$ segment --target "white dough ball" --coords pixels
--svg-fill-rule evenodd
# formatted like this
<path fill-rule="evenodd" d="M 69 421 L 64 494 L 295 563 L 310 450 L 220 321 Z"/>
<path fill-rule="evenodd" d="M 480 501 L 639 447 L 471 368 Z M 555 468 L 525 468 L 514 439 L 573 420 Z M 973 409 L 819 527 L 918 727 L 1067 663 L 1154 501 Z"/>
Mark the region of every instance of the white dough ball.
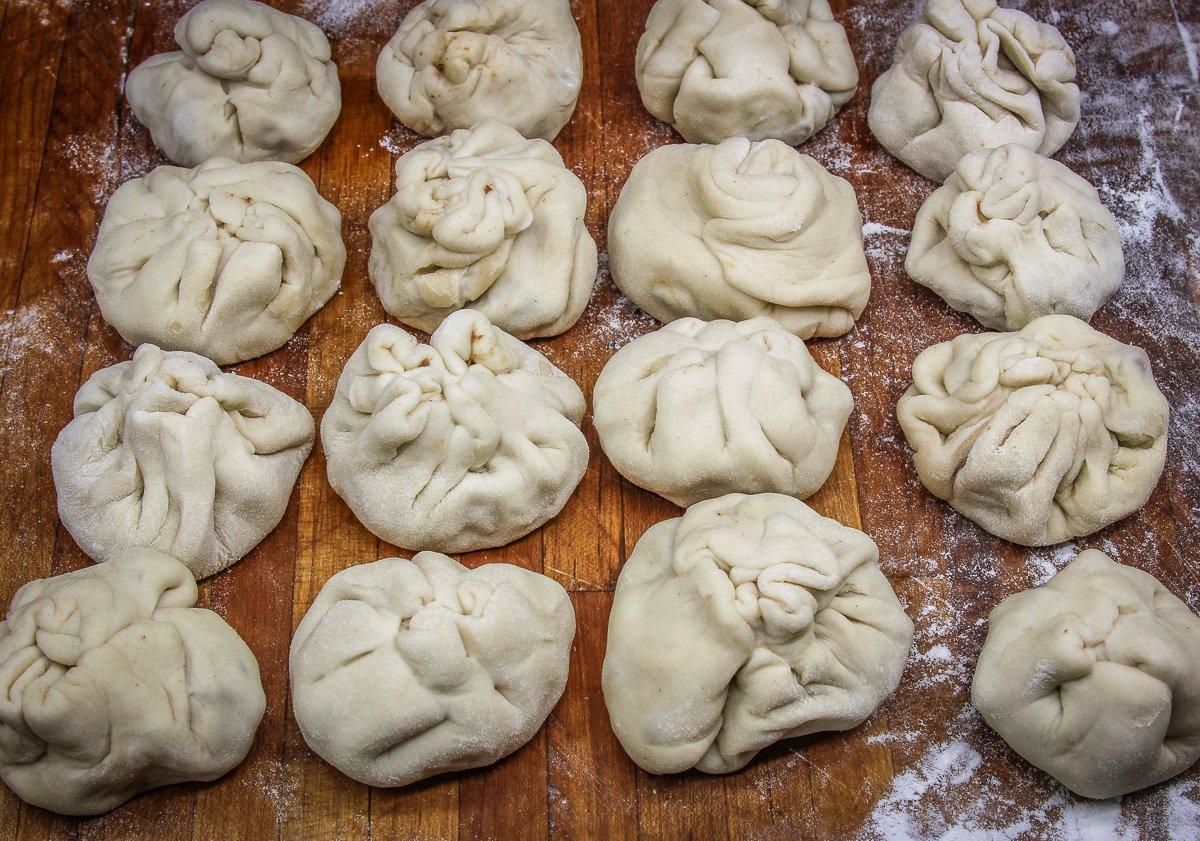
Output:
<path fill-rule="evenodd" d="M 947 181 L 919 209 L 905 266 L 910 277 L 933 290 L 957 310 L 964 311 L 994 330 L 1019 330 L 1041 316 L 1062 313 L 1087 321 L 1119 287 L 1126 272 L 1117 221 L 1101 202 L 1096 189 L 1062 164 L 1015 144 L 965 155 Z"/>
<path fill-rule="evenodd" d="M 817 161 L 774 139 L 756 143 L 734 138 L 715 145 L 671 145 L 654 150 L 638 162 L 622 190 L 609 220 L 610 267 L 614 283 L 638 306 L 663 323 L 690 316 L 706 320 L 770 317 L 801 338 L 840 336 L 850 330 L 867 305 L 871 282 L 862 242 L 862 219 L 852 185 L 826 171 Z"/>
<path fill-rule="evenodd" d="M 376 71 L 379 94 L 404 125 L 430 137 L 493 119 L 509 125 L 526 137 L 553 140 L 570 118 L 575 108 L 583 77 L 583 62 L 580 36 L 568 0 L 425 0 L 408 13 L 379 57 Z"/>
<path fill-rule="evenodd" d="M 1156 384 L 1145 351 L 1109 338 L 1069 315 L 1040 317 L 1017 333 L 966 334 L 924 350 L 913 365 L 913 384 L 897 404 L 898 420 L 914 453 L 917 472 L 925 487 L 992 534 L 1026 546 L 1050 545 L 1091 534 L 1143 507 L 1156 485 L 1165 465 L 1169 406 Z"/>
<path fill-rule="evenodd" d="M 824 127 L 856 91 L 859 75 L 844 28 L 833 17 L 828 0 L 658 0 L 651 10 L 637 50 L 635 74 L 644 106 L 656 117 L 672 125 L 690 143 L 716 143 L 728 138 L 777 139 L 794 146 L 802 143 Z"/>
<path fill-rule="evenodd" d="M 1150 574 L 1115 562 L 1099 551 L 1086 549 L 1042 587 L 1009 596 L 990 613 L 988 635 L 973 678 L 972 701 L 987 723 L 1026 760 L 1053 776 L 1077 794 L 1092 798 L 1114 798 L 1158 783 L 1188 769 L 1200 755 L 1200 619 Z"/>
<path fill-rule="evenodd" d="M 491 765 L 532 739 L 564 691 L 576 620 L 566 591 L 549 577 L 510 564 L 487 564 L 471 571 L 445 555 L 422 551 L 411 560 L 392 558 L 350 567 L 329 579 L 301 622 L 291 644 L 290 665 L 293 708 L 304 739 L 318 755 L 355 780 L 374 786 L 403 786 L 440 773 Z"/>
<path fill-rule="evenodd" d="M 95 815 L 111 810 L 144 790 L 182 782 L 215 780 L 239 764 L 247 755 L 266 706 L 256 658 L 237 633 L 216 613 L 196 607 L 197 585 L 189 570 L 175 559 L 144 548 L 120 551 L 107 563 L 27 583 L 16 593 L 0 631 L 0 777 L 25 802 L 66 815 Z"/>
<path fill-rule="evenodd" d="M 927 0 L 921 20 L 905 29 L 896 46 L 894 65 L 874 82 L 868 119 L 871 131 L 887 150 L 923 176 L 942 183 L 953 171 L 962 155 L 1014 143 L 1048 156 L 1058 151 L 1073 134 L 1081 114 L 1074 53 L 1054 26 L 1037 22 L 1022 11 L 999 7 L 994 0 Z"/>
<path fill-rule="evenodd" d="M 484 314 L 496 326 L 521 339 L 551 336 L 565 332 L 578 320 L 588 302 L 597 273 L 597 249 L 584 223 L 588 193 L 578 178 L 565 167 L 560 154 L 545 140 L 527 140 L 505 124 L 490 120 L 422 144 L 401 156 L 396 163 L 396 194 L 371 216 L 370 276 L 387 312 L 406 324 L 431 333 L 451 313 L 468 306 Z"/>
<path fill-rule="evenodd" d="M 165 165 L 123 184 L 109 201 L 87 270 L 104 318 L 131 344 L 151 343 L 168 350 L 185 350 L 204 355 L 223 365 L 244 361 L 279 349 L 339 288 L 346 257 L 339 210 L 320 196 L 304 171 L 282 162 L 241 163 L 215 158 L 191 170 Z"/>
<path fill-rule="evenodd" d="M 651 773 L 675 773 L 694 768 L 707 773 L 727 773 L 744 767 L 759 751 L 782 739 L 858 726 L 897 687 L 914 629 L 878 565 L 878 548 L 866 534 L 818 515 L 799 500 L 778 494 L 730 495 L 691 506 L 681 517 L 656 524 L 642 536 L 620 574 L 615 593 L 602 676 L 604 697 L 615 733 L 634 762 Z"/>
<path fill-rule="evenodd" d="M 730 493 L 779 492 L 803 499 L 818 490 L 832 472 L 842 431 L 854 403 L 849 388 L 815 363 L 803 342 L 770 319 L 704 322 L 687 317 L 628 343 L 606 364 L 597 381 L 594 394 L 594 422 L 603 450 L 623 477 L 684 507 Z"/>
<path fill-rule="evenodd" d="M 186 352 L 167 352 L 147 343 L 138 348 L 132 360 L 101 369 L 76 393 L 73 418 L 53 444 L 51 459 L 61 521 L 83 551 L 98 561 L 107 561 L 128 548 L 145 547 L 179 558 L 198 579 L 215 574 L 241 559 L 273 530 L 283 517 L 294 484 L 314 442 L 314 421 L 305 406 L 263 382 L 222 371 L 208 359 Z"/>
<path fill-rule="evenodd" d="M 330 484 L 367 528 L 386 541 L 406 549 L 463 552 L 504 545 L 529 533 L 558 514 L 586 471 L 589 447 L 579 427 L 586 407 L 579 387 L 541 354 L 490 324 L 480 312 L 462 309 L 448 317 L 425 345 L 400 328 L 385 324 L 375 327 L 347 362 L 321 426 Z"/>
<path fill-rule="evenodd" d="M 154 55 L 130 72 L 125 91 L 135 117 L 150 130 L 154 142 L 174 163 L 194 167 L 215 156 L 245 162 L 276 160 L 295 163 L 309 156 L 322 143 L 341 111 L 341 95 L 336 63 L 331 60 L 330 45 L 324 33 L 312 23 L 253 0 L 202 0 L 180 19 L 174 31 L 180 51 Z"/>

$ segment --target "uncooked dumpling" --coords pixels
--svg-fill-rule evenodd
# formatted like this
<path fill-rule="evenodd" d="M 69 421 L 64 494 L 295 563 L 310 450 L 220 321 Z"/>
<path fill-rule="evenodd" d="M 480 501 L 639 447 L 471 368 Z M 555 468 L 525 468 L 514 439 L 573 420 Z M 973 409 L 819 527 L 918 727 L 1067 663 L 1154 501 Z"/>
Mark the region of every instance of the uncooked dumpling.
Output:
<path fill-rule="evenodd" d="M 898 420 L 915 455 L 916 469 L 926 488 L 994 535 L 1028 546 L 1050 545 L 1093 533 L 1143 507 L 1157 483 L 1165 464 L 1169 408 L 1156 384 L 1145 351 L 1104 336 L 1073 316 L 1054 315 L 1039 318 L 1017 333 L 966 334 L 923 351 L 913 365 L 913 384 L 898 403 Z"/>
<path fill-rule="evenodd" d="M 440 773 L 490 765 L 518 749 L 534 736 L 564 691 L 576 619 L 566 591 L 550 578 L 510 564 L 489 564 L 470 570 L 445 555 L 423 551 L 410 560 L 392 558 L 351 567 L 328 580 L 298 627 L 291 646 L 290 665 L 293 709 L 305 741 L 318 755 L 355 780 L 372 786 L 403 786 Z"/>
<path fill-rule="evenodd" d="M 559 513 L 582 477 L 588 462 L 588 445 L 579 427 L 586 407 L 579 387 L 541 354 L 491 325 L 482 313 L 463 309 L 449 316 L 425 345 L 400 328 L 385 324 L 375 327 L 346 364 L 321 429 L 330 483 L 372 533 L 404 549 L 462 552 L 508 544 L 540 526 Z"/>
<path fill-rule="evenodd" d="M 198 579 L 219 572 L 242 558 L 275 528 L 283 517 L 294 483 L 314 441 L 314 422 L 306 407 L 266 383 L 222 371 L 208 359 L 186 352 L 167 352 L 144 343 L 131 359 L 94 373 L 75 396 L 74 417 L 53 444 L 51 458 L 61 520 L 85 554 L 104 562 L 130 547 L 148 547 L 182 560 Z"/>
<path fill-rule="evenodd" d="M 16 593 L 0 632 L 0 777 L 25 802 L 66 815 L 95 815 L 111 810 L 143 791 L 177 782 L 215 780 L 239 764 L 248 753 L 266 706 L 256 658 L 234 629 L 215 613 L 196 607 L 197 585 L 189 570 L 175 559 L 144 548 L 121 551 L 110 562 L 27 583 Z"/>
<path fill-rule="evenodd" d="M 1116 290 L 1124 278 L 1124 260 L 1116 220 L 1100 201 L 1096 188 L 1061 164 L 1014 143 L 994 150 L 977 151 L 964 156 L 947 182 L 928 199 L 917 215 L 905 268 L 914 280 L 932 289 L 956 309 L 969 313 L 990 329 L 1017 331 L 1041 316 L 1062 312 L 1087 321 Z"/>
<path fill-rule="evenodd" d="M 663 323 L 690 316 L 706 320 L 744 320 L 767 315 L 801 338 L 839 336 L 849 331 L 867 304 L 871 282 L 862 242 L 862 219 L 851 184 L 827 172 L 818 162 L 773 139 L 755 143 L 735 138 L 716 145 L 671 145 L 654 150 L 639 161 L 622 190 L 609 221 L 610 268 L 614 282 L 637 305 Z"/>
<path fill-rule="evenodd" d="M 456 129 L 470 128 L 490 118 L 507 124 L 526 137 L 553 140 L 573 114 L 582 81 L 583 63 L 580 36 L 568 0 L 426 0 L 410 11 L 377 61 L 377 83 L 381 97 L 403 124 L 420 133 L 433 137 Z"/>
<path fill-rule="evenodd" d="M 1061 149 L 1075 129 L 1081 112 L 1074 54 L 1055 27 L 1038 22 L 1021 11 L 998 7 L 995 0 L 927 0 L 922 19 L 904 31 L 896 47 L 894 65 L 874 83 L 868 120 L 872 132 L 889 152 L 927 178 L 944 182 L 964 154 L 1013 143 L 1049 156 Z"/>
<path fill-rule="evenodd" d="M 770 319 L 704 322 L 687 317 L 628 343 L 606 364 L 597 381 L 594 394 L 594 422 L 603 450 L 623 477 L 684 507 L 730 493 L 780 492 L 803 499 L 816 491 L 829 476 L 836 458 L 840 436 L 853 405 L 850 389 L 815 363 L 802 341 Z"/>
<path fill-rule="evenodd" d="M 636 77 L 644 106 L 656 117 L 673 125 L 686 140 L 695 143 L 717 143 L 732 136 L 758 140 L 774 138 L 796 146 L 823 128 L 857 89 L 858 73 L 846 34 L 833 16 L 827 0 L 658 0 L 651 11 L 637 50 Z"/>
<path fill-rule="evenodd" d="M 253 0 L 202 0 L 178 21 L 174 34 L 181 51 L 154 55 L 130 72 L 125 91 L 135 117 L 149 129 L 155 143 L 174 163 L 194 167 L 215 156 L 243 162 L 277 160 L 294 163 L 308 157 L 326 137 L 342 108 L 337 66 L 331 59 L 329 40 L 315 24 Z"/>
<path fill-rule="evenodd" d="M 514 129 L 492 120 L 425 143 L 402 155 L 396 163 L 396 195 L 370 217 L 372 244 L 369 272 L 386 310 L 404 323 L 431 333 L 450 313 L 468 306 L 484 314 L 496 326 L 521 339 L 559 335 L 579 319 L 590 296 L 597 272 L 597 249 L 584 224 L 587 196 L 584 186 L 564 165 L 559 153 L 545 140 L 526 140 Z"/>
<path fill-rule="evenodd" d="M 1114 798 L 1158 783 L 1188 769 L 1200 755 L 1200 619 L 1150 574 L 1115 562 L 1099 551 L 1085 550 L 1044 586 L 1007 597 L 990 614 L 988 635 L 974 675 L 971 700 L 990 726 L 1025 759 L 1053 776 L 1077 794 L 1092 798 Z"/>
<path fill-rule="evenodd" d="M 153 343 L 165 349 L 194 351 L 225 366 L 277 350 L 338 290 L 346 258 L 339 211 L 319 195 L 304 171 L 283 162 L 239 164 L 229 159 L 213 159 L 192 170 L 165 165 L 123 184 L 109 202 L 87 270 L 104 318 L 131 344 Z"/>
<path fill-rule="evenodd" d="M 651 773 L 673 773 L 695 768 L 706 773 L 725 773 L 743 768 L 758 752 L 781 739 L 858 726 L 897 687 L 914 629 L 878 565 L 878 548 L 866 534 L 820 516 L 796 499 L 776 494 L 730 495 L 691 506 L 682 517 L 653 525 L 639 541 L 617 580 L 603 668 L 603 693 L 614 731 L 634 762 Z"/>

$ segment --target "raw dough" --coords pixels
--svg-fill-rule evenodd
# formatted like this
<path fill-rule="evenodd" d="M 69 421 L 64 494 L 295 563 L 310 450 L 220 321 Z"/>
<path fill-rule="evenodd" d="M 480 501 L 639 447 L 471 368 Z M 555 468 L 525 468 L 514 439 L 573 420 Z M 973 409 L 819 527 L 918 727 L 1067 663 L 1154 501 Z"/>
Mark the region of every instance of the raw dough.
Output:
<path fill-rule="evenodd" d="M 75 396 L 73 421 L 64 428 L 53 445 L 51 459 L 61 521 L 85 553 L 102 562 L 131 547 L 148 547 L 182 560 L 198 579 L 217 573 L 241 559 L 273 530 L 283 517 L 294 483 L 314 441 L 314 421 L 305 406 L 263 382 L 223 372 L 208 359 L 186 352 L 167 352 L 146 343 L 137 349 L 132 360 L 105 368 L 92 375 Z"/>
<path fill-rule="evenodd" d="M 216 613 L 196 607 L 197 586 L 189 570 L 175 559 L 147 549 L 128 549 L 103 564 L 27 583 L 16 593 L 0 632 L 0 777 L 25 802 L 65 815 L 95 815 L 111 810 L 144 790 L 180 782 L 214 780 L 238 765 L 248 753 L 266 706 L 256 658 L 237 633 Z"/>
<path fill-rule="evenodd" d="M 202 0 L 178 21 L 174 34 L 181 51 L 154 55 L 130 72 L 125 91 L 135 117 L 149 129 L 155 144 L 174 162 L 191 168 L 217 156 L 243 162 L 277 160 L 294 163 L 307 157 L 322 143 L 341 111 L 341 97 L 337 66 L 331 59 L 329 40 L 316 25 L 253 0 Z"/>
<path fill-rule="evenodd" d="M 953 171 L 961 157 L 970 152 L 1014 143 L 1048 156 L 1059 150 L 1074 132 L 1081 113 L 1074 54 L 1055 27 L 1038 22 L 1021 11 L 998 7 L 995 0 L 927 0 L 922 19 L 905 30 L 896 47 L 894 65 L 874 82 L 868 120 L 870 129 L 888 151 L 924 176 L 942 183 Z"/>
<path fill-rule="evenodd" d="M 485 314 L 493 324 L 520 339 L 551 336 L 564 332 L 578 320 L 588 302 L 597 273 L 597 249 L 584 224 L 587 196 L 584 186 L 563 164 L 561 157 L 546 140 L 525 140 L 516 130 L 493 120 L 427 142 L 402 155 L 396 163 L 397 194 L 370 217 L 372 244 L 369 272 L 386 310 L 402 322 L 430 333 L 452 312 L 468 306 Z"/>
<path fill-rule="evenodd" d="M 1019 330 L 1040 316 L 1063 312 L 1087 321 L 1120 286 L 1126 269 L 1116 220 L 1100 201 L 1097 191 L 1085 180 L 1061 164 L 1016 144 L 966 154 L 946 183 L 927 200 L 917 215 L 905 268 L 915 281 L 930 288 L 956 309 L 968 313 L 994 330 Z"/>
<path fill-rule="evenodd" d="M 526 137 L 553 140 L 572 116 L 584 74 L 580 36 L 568 0 L 426 0 L 411 10 L 377 61 L 377 82 L 381 97 L 402 123 L 421 134 L 436 136 L 455 129 L 470 128 L 487 119 L 495 119 L 510 125 Z"/>
<path fill-rule="evenodd" d="M 1156 384 L 1145 352 L 1099 333 L 1072 316 L 1054 315 L 1039 318 L 1017 333 L 966 334 L 926 349 L 913 364 L 913 384 L 898 403 L 898 419 L 915 456 L 917 471 L 926 488 L 994 535 L 1028 546 L 1050 545 L 1093 533 L 1143 507 L 1157 483 L 1165 464 L 1169 407 Z"/>
<path fill-rule="evenodd" d="M 445 555 L 422 551 L 410 561 L 394 558 L 349 567 L 326 582 L 292 640 L 290 663 L 293 708 L 304 739 L 317 754 L 356 781 L 375 786 L 403 786 L 440 773 L 492 765 L 532 739 L 564 691 L 576 621 L 567 593 L 553 579 L 510 564 L 487 564 L 471 571 Z"/>
<path fill-rule="evenodd" d="M 637 50 L 636 77 L 643 104 L 656 117 L 672 125 L 690 143 L 717 143 L 732 136 L 758 140 L 774 138 L 796 146 L 823 128 L 856 91 L 859 76 L 846 34 L 833 16 L 827 0 L 658 0 L 651 11 Z"/>
<path fill-rule="evenodd" d="M 801 338 L 839 336 L 849 331 L 867 304 L 871 282 L 862 242 L 862 220 L 853 188 L 845 180 L 830 174 L 818 162 L 773 139 L 756 143 L 734 138 L 717 145 L 671 145 L 654 150 L 639 161 L 622 190 L 609 221 L 610 268 L 615 284 L 642 309 L 664 323 L 689 315 L 706 320 L 770 317 Z"/>
<path fill-rule="evenodd" d="M 1200 619 L 1150 574 L 1115 562 L 1097 550 L 1086 550 L 1042 587 L 1008 596 L 990 614 L 988 635 L 974 675 L 971 700 L 986 720 L 1022 757 L 1053 776 L 1077 794 L 1092 798 L 1114 798 L 1158 783 L 1188 769 L 1200 756 Z"/>
<path fill-rule="evenodd" d="M 684 507 L 733 492 L 755 493 L 772 491 L 803 498 L 817 491 L 832 471 L 842 431 L 854 403 L 848 387 L 815 364 L 804 343 L 770 319 L 704 322 L 687 317 L 628 343 L 606 364 L 597 381 L 594 394 L 594 422 L 603 450 L 623 477 Z"/>
<path fill-rule="evenodd" d="M 165 165 L 120 186 L 108 205 L 87 270 L 104 318 L 131 344 L 153 343 L 165 349 L 194 351 L 225 366 L 259 356 L 281 347 L 338 290 L 346 258 L 339 210 L 322 198 L 304 171 L 282 162 L 239 164 L 229 159 L 213 159 L 192 170 Z"/>
<path fill-rule="evenodd" d="M 483 314 L 467 309 L 450 314 L 425 345 L 400 328 L 385 324 L 375 327 L 347 363 L 321 427 L 330 483 L 372 533 L 405 549 L 462 552 L 503 545 L 524 536 L 557 515 L 578 484 L 588 464 L 588 446 L 580 427 L 586 403 L 577 385 L 539 353 L 490 324 Z"/>
<path fill-rule="evenodd" d="M 615 733 L 634 762 L 651 773 L 674 773 L 693 768 L 709 773 L 732 772 L 746 765 L 759 751 L 781 739 L 857 726 L 897 687 L 914 630 L 878 565 L 878 548 L 867 535 L 820 516 L 796 499 L 776 494 L 730 495 L 691 506 L 682 517 L 657 524 L 643 535 L 618 577 L 603 669 L 603 693 Z"/>

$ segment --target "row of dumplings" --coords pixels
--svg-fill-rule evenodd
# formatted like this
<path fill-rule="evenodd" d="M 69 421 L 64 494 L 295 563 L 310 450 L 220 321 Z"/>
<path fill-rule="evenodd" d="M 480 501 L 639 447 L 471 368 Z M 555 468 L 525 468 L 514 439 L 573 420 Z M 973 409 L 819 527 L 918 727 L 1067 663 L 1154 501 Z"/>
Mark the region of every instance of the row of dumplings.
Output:
<path fill-rule="evenodd" d="M 858 82 L 844 33 L 824 5 L 661 0 L 638 50 L 639 85 L 649 109 L 704 145 L 667 146 L 639 161 L 609 220 L 611 269 L 619 288 L 667 326 L 622 348 L 603 370 L 593 397 L 600 444 L 623 476 L 689 509 L 646 533 L 622 571 L 614 601 L 603 685 L 613 727 L 632 759 L 650 771 L 734 771 L 778 738 L 856 726 L 897 686 L 913 633 L 866 535 L 819 516 L 801 502 L 828 479 L 852 402 L 848 388 L 813 362 L 802 339 L 847 333 L 871 291 L 854 189 L 781 141 L 800 142 L 827 122 Z M 26 800 L 69 814 L 106 811 L 146 787 L 221 775 L 245 757 L 265 704 L 253 654 L 218 616 L 195 608 L 195 580 L 234 564 L 276 526 L 316 433 L 309 410 L 271 387 L 217 368 L 278 349 L 337 289 L 345 259 L 338 211 L 289 163 L 313 151 L 329 128 L 305 96 L 337 95 L 327 42 L 311 24 L 244 0 L 204 0 L 175 30 L 183 52 L 154 58 L 130 76 L 129 99 L 162 148 L 192 169 L 163 167 L 120 188 L 107 210 L 88 271 L 104 316 L 138 351 L 87 382 L 51 455 L 63 523 L 98 566 L 23 587 L 0 637 L 12 703 L 0 713 L 3 778 Z M 583 392 L 524 340 L 567 331 L 584 311 L 596 273 L 596 246 L 582 224 L 587 193 L 547 141 L 569 118 L 579 86 L 578 38 L 565 3 L 431 2 L 416 8 L 379 60 L 380 93 L 409 126 L 439 136 L 398 159 L 396 195 L 372 216 L 370 274 L 389 314 L 433 335 L 426 344 L 390 324 L 375 328 L 347 363 L 321 428 L 330 483 L 374 533 L 419 555 L 354 566 L 328 581 L 292 639 L 292 707 L 309 746 L 349 776 L 377 786 L 498 761 L 535 734 L 564 689 L 574 618 L 566 593 L 547 577 L 499 563 L 469 570 L 442 554 L 510 543 L 557 515 L 587 469 Z M 911 275 L 1000 332 L 965 336 L 922 353 L 898 411 L 924 483 L 988 530 L 1036 546 L 1091 532 L 1143 505 L 1163 469 L 1167 410 L 1141 351 L 1112 341 L 1062 311 L 1089 318 L 1124 275 L 1114 222 L 1085 181 L 1034 151 L 1026 137 L 965 156 L 920 213 L 908 262 Z M 1149 576 L 1087 552 L 1046 587 L 1058 595 L 1017 594 L 999 608 L 976 677 L 976 706 L 1020 753 L 1087 796 L 1108 796 L 1166 779 L 1196 759 L 1187 719 L 1199 705 L 1185 665 L 1200 647 L 1196 617 Z M 933 3 L 921 25 L 948 39 L 965 12 L 1019 69 L 1011 45 L 1048 52 L 1051 77 L 1063 60 L 1039 25 L 987 3 Z M 1053 699 L 1082 724 L 1069 740 L 1046 709 Z M 760 68 L 747 68 L 739 34 L 762 47 Z M 108 698 L 79 725 L 78 699 Z M 1120 696 L 1132 670 L 1147 692 Z M 764 87 L 748 115 L 748 79 Z"/>

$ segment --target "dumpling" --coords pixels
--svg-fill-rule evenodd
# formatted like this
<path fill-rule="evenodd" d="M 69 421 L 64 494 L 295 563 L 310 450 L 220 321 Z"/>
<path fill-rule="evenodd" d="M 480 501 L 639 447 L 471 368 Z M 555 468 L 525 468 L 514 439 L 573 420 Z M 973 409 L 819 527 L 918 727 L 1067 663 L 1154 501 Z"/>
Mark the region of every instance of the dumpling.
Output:
<path fill-rule="evenodd" d="M 526 137 L 553 140 L 572 116 L 583 78 L 583 60 L 580 36 L 568 0 L 426 0 L 411 10 L 379 57 L 376 72 L 379 95 L 405 126 L 432 137 L 494 118 L 510 126 Z"/>
<path fill-rule="evenodd" d="M 181 51 L 153 55 L 129 73 L 125 91 L 135 117 L 149 129 L 155 144 L 175 163 L 194 167 L 215 156 L 243 162 L 277 160 L 294 163 L 308 157 L 322 143 L 341 111 L 341 94 L 336 63 L 332 62 L 329 42 L 321 30 L 312 23 L 253 0 L 202 0 L 180 19 L 173 33 Z"/>
<path fill-rule="evenodd" d="M 862 242 L 862 220 L 853 188 L 845 180 L 830 174 L 816 161 L 773 139 L 757 143 L 733 138 L 717 145 L 670 145 L 652 151 L 638 162 L 621 192 L 610 217 L 608 244 L 612 277 L 619 289 L 641 308 L 663 323 L 690 316 L 706 320 L 744 320 L 767 315 L 801 338 L 840 336 L 850 330 L 867 304 L 871 282 Z"/>
<path fill-rule="evenodd" d="M 74 418 L 61 432 L 52 447 L 51 460 L 61 521 L 84 552 L 98 561 L 107 561 L 129 547 L 147 547 L 180 559 L 198 579 L 217 573 L 241 559 L 273 530 L 283 517 L 294 483 L 314 441 L 314 421 L 305 406 L 265 383 L 222 371 L 208 359 L 186 352 L 167 352 L 147 343 L 136 350 L 133 359 L 97 371 L 75 395 Z"/>
<path fill-rule="evenodd" d="M 878 548 L 867 535 L 820 516 L 795 498 L 775 494 L 731 495 L 693 505 L 679 518 L 655 524 L 642 536 L 620 574 L 615 591 L 602 674 L 603 694 L 616 736 L 635 763 L 653 774 L 677 773 L 693 768 L 708 773 L 727 773 L 744 767 L 759 751 L 782 739 L 857 726 L 897 687 L 914 629 L 878 565 Z"/>
<path fill-rule="evenodd" d="M 1081 796 L 1109 799 L 1151 786 L 1187 770 L 1200 756 L 1200 619 L 1150 574 L 1115 562 L 1099 551 L 1086 549 L 1044 586 L 1007 597 L 990 614 L 988 635 L 974 675 L 971 700 L 986 721 L 1019 754 Z"/>
<path fill-rule="evenodd" d="M 1081 113 L 1074 54 L 1055 27 L 1037 22 L 1022 11 L 998 7 L 996 0 L 927 0 L 922 19 L 905 30 L 897 43 L 894 65 L 874 82 L 868 120 L 871 131 L 887 150 L 924 176 L 942 183 L 964 154 L 1014 143 L 1048 156 L 1058 151 L 1074 132 Z"/>
<path fill-rule="evenodd" d="M 111 810 L 143 791 L 180 782 L 215 780 L 239 764 L 247 755 L 266 706 L 256 658 L 238 634 L 216 613 L 196 607 L 197 585 L 188 569 L 175 559 L 144 548 L 120 551 L 110 562 L 27 583 L 17 593 L 0 628 L 0 777 L 23 801 L 66 815 L 95 815 Z"/>
<path fill-rule="evenodd" d="M 605 453 L 623 477 L 684 507 L 733 492 L 778 492 L 804 499 L 819 489 L 833 469 L 840 437 L 853 405 L 850 389 L 815 363 L 802 341 L 770 319 L 704 322 L 686 317 L 631 342 L 616 353 L 601 372 L 594 391 L 594 423 Z"/>
<path fill-rule="evenodd" d="M 339 288 L 346 257 L 339 211 L 319 195 L 314 184 L 301 169 L 279 162 L 240 164 L 228 159 L 213 159 L 191 170 L 166 165 L 122 185 L 109 202 L 87 270 L 104 318 L 131 344 L 153 343 L 165 349 L 194 351 L 225 366 L 262 355 L 281 347 Z"/>
<path fill-rule="evenodd" d="M 374 328 L 346 364 L 321 427 L 330 484 L 367 528 L 385 540 L 404 549 L 462 552 L 508 544 L 534 530 L 558 514 L 585 473 L 589 448 L 580 427 L 586 403 L 578 386 L 541 354 L 491 325 L 483 314 L 462 309 L 448 317 L 425 345 L 401 329 L 385 323 Z"/>
<path fill-rule="evenodd" d="M 956 309 L 968 313 L 988 327 L 998 330 L 1019 330 L 1041 316 L 1062 312 L 1087 321 L 1124 281 L 1124 260 L 1116 220 L 1100 201 L 1096 189 L 1063 165 L 1016 144 L 966 154 L 949 179 L 926 201 L 917 214 L 905 269 L 915 281 L 930 288 Z"/>
<path fill-rule="evenodd" d="M 512 753 L 533 738 L 564 691 L 576 621 L 566 590 L 547 576 L 509 564 L 489 564 L 470 570 L 445 555 L 423 551 L 410 560 L 395 558 L 350 567 L 329 579 L 298 627 L 291 645 L 290 664 L 293 711 L 306 742 L 319 756 L 355 780 L 372 786 L 401 787 L 440 773 L 490 765 Z"/>
<path fill-rule="evenodd" d="M 368 270 L 386 310 L 405 324 L 430 333 L 451 313 L 468 306 L 484 314 L 496 326 L 521 339 L 551 336 L 565 332 L 578 320 L 588 302 L 598 269 L 597 249 L 584 224 L 587 196 L 584 186 L 547 141 L 524 139 L 515 129 L 491 120 L 427 142 L 402 155 L 396 163 L 397 193 L 371 216 L 372 249 Z"/>
<path fill-rule="evenodd" d="M 913 384 L 897 404 L 898 420 L 914 453 L 917 472 L 925 487 L 992 534 L 1026 546 L 1050 545 L 1091 534 L 1144 506 L 1164 469 L 1169 407 L 1156 384 L 1145 351 L 1104 336 L 1073 316 L 1054 315 L 1039 318 L 1017 333 L 966 334 L 923 351 L 913 365 Z"/>
<path fill-rule="evenodd" d="M 732 136 L 758 140 L 773 138 L 798 146 L 824 127 L 857 90 L 858 72 L 844 28 L 834 19 L 828 0 L 658 0 L 652 8 L 637 49 L 635 73 L 643 104 L 656 117 L 672 125 L 690 143 L 717 143 Z"/>

